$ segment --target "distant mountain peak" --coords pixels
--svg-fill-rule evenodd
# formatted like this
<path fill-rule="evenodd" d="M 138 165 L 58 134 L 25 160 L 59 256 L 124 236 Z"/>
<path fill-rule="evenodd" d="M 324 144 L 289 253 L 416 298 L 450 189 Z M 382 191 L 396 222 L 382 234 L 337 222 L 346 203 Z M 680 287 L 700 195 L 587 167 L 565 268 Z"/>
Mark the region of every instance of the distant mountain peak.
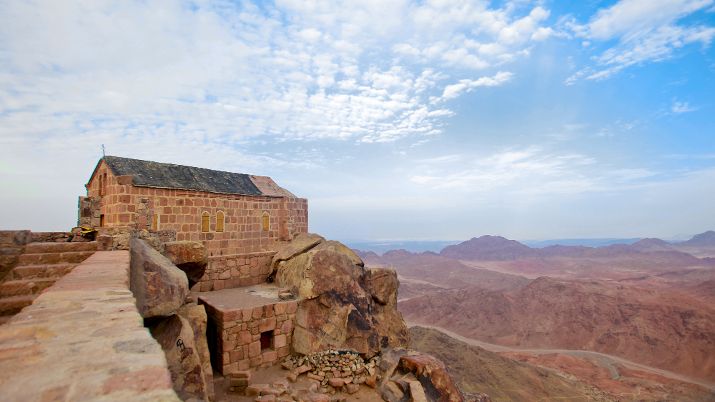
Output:
<path fill-rule="evenodd" d="M 508 239 L 500 236 L 488 235 L 483 235 L 458 244 L 446 247 L 439 253 L 443 256 L 459 259 L 503 260 L 510 260 L 527 257 L 535 255 L 535 251 L 529 247 L 517 241 Z"/>
<path fill-rule="evenodd" d="M 674 249 L 671 244 L 661 239 L 655 238 L 644 238 L 635 243 L 633 243 L 630 247 L 636 250 L 641 251 L 669 251 Z"/>
<path fill-rule="evenodd" d="M 680 245 L 691 246 L 715 246 L 715 231 L 711 230 L 695 235 L 690 240 L 680 243 Z"/>

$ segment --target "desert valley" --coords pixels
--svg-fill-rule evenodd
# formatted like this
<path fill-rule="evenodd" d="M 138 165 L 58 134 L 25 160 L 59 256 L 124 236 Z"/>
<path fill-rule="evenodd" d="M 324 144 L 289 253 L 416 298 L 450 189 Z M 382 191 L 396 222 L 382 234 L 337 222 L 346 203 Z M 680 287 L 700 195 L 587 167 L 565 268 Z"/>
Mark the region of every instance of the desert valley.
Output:
<path fill-rule="evenodd" d="M 532 248 L 516 241 L 496 236 L 484 236 L 443 248 L 440 253 L 393 250 L 380 255 L 367 251 L 358 252 L 368 266 L 394 267 L 400 280 L 398 308 L 410 326 L 411 343 L 414 348 L 433 354 L 444 361 L 464 392 L 486 393 L 494 400 L 653 400 L 715 401 L 715 232 L 708 231 L 683 242 L 672 243 L 648 237 L 634 243 L 594 247 L 556 245 L 543 248 Z"/>

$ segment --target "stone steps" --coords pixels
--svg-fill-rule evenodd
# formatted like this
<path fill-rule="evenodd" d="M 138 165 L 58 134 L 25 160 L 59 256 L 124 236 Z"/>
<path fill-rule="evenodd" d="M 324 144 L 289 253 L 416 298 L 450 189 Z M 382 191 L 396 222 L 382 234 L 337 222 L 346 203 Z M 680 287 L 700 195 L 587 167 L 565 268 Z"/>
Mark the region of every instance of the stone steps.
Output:
<path fill-rule="evenodd" d="M 14 268 L 4 276 L 5 280 L 0 285 L 0 318 L 12 316 L 31 303 L 37 295 L 54 284 L 57 280 L 72 270 L 75 266 L 91 256 L 97 249 L 97 242 L 38 242 L 25 244 L 22 255 L 0 246 L 0 258 L 13 258 Z"/>
<path fill-rule="evenodd" d="M 0 297 L 10 297 L 22 295 L 36 295 L 56 282 L 57 278 L 46 278 L 44 279 L 34 279 L 14 280 L 6 281 L 0 284 Z"/>
<path fill-rule="evenodd" d="M 38 265 L 28 265 L 15 267 L 12 272 L 12 279 L 19 280 L 24 279 L 51 278 L 58 279 L 63 276 L 74 268 L 77 264 L 42 264 Z"/>
<path fill-rule="evenodd" d="M 37 295 L 20 295 L 4 298 L 0 298 L 0 316 L 11 316 L 16 314 L 24 308 L 32 303 L 36 296 Z"/>
<path fill-rule="evenodd" d="M 97 251 L 97 246 L 96 242 L 46 242 L 44 243 L 30 243 L 25 246 L 25 253 L 31 254 L 46 253 L 64 253 L 69 252 L 92 251 Z"/>
<path fill-rule="evenodd" d="M 15 256 L 19 255 L 23 253 L 22 247 L 14 246 L 0 246 L 0 255 L 8 255 Z"/>
<path fill-rule="evenodd" d="M 18 257 L 18 265 L 36 265 L 49 264 L 72 263 L 76 264 L 80 263 L 92 255 L 96 251 L 70 251 L 66 252 L 56 252 L 34 253 L 28 253 L 26 252 Z"/>

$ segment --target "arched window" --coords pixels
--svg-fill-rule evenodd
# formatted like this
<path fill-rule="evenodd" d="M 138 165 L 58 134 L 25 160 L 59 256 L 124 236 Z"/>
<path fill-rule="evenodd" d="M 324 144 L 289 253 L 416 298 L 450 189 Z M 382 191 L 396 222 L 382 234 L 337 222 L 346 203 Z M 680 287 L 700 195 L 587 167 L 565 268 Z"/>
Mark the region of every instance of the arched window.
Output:
<path fill-rule="evenodd" d="M 210 217 L 209 212 L 205 211 L 202 213 L 201 222 L 201 231 L 204 232 L 209 232 L 210 228 Z"/>
<path fill-rule="evenodd" d="M 262 230 L 265 231 L 269 231 L 270 229 L 270 216 L 268 212 L 264 212 L 262 216 Z"/>
<path fill-rule="evenodd" d="M 103 196 L 107 194 L 107 173 L 104 173 L 99 176 L 99 192 L 100 196 Z"/>
<path fill-rule="evenodd" d="M 222 211 L 218 211 L 216 217 L 216 232 L 222 232 L 224 231 L 224 227 L 225 219 L 224 214 Z"/>

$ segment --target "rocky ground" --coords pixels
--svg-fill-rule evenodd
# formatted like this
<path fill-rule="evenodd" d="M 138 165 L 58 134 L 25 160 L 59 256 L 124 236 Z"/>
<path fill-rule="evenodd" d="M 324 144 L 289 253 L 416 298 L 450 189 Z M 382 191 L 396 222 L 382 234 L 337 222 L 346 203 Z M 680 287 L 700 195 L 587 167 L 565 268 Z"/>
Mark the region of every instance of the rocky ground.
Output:
<path fill-rule="evenodd" d="M 305 356 L 291 355 L 283 361 L 280 367 L 276 366 L 250 371 L 243 371 L 216 378 L 214 384 L 217 401 L 343 402 L 350 401 L 365 401 L 414 402 L 441 401 L 456 402 L 464 400 L 441 362 L 429 355 L 405 349 L 385 349 L 383 354 L 367 359 L 352 351 L 329 350 Z M 488 396 L 476 394 L 467 401 L 489 401 Z"/>
<path fill-rule="evenodd" d="M 568 349 L 572 350 L 585 349 L 623 357 L 632 361 L 712 382 L 715 377 L 715 356 L 712 352 L 715 341 L 715 310 L 693 298 L 662 290 L 657 291 L 602 281 L 568 281 L 543 277 L 518 290 L 505 292 L 474 289 L 456 289 L 442 291 L 400 302 L 400 310 L 408 321 L 439 326 L 471 338 L 499 345 L 528 348 Z"/>
<path fill-rule="evenodd" d="M 588 384 L 556 371 L 542 368 L 510 359 L 476 346 L 466 344 L 436 330 L 420 327 L 410 327 L 411 347 L 422 352 L 431 354 L 443 361 L 460 389 L 466 393 L 484 393 L 489 395 L 493 401 L 542 400 L 560 399 L 578 401 L 611 401 L 616 400 Z"/>

